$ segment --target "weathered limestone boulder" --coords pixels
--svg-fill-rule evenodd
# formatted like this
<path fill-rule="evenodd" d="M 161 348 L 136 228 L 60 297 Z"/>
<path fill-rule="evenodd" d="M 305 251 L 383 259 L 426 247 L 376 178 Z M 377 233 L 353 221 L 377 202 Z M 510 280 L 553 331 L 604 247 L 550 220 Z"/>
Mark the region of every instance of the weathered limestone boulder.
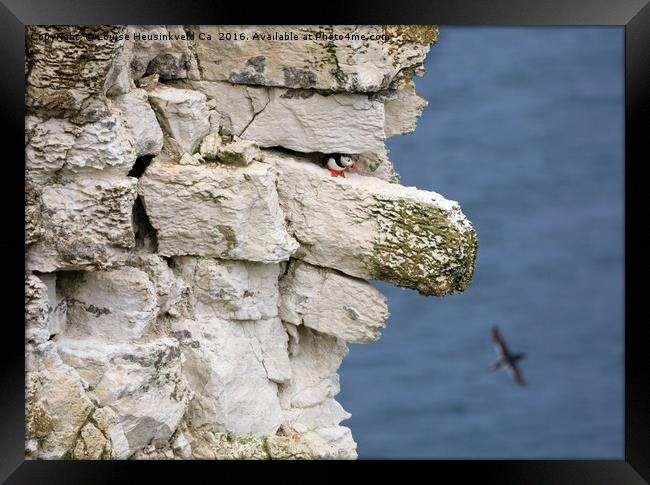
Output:
<path fill-rule="evenodd" d="M 68 452 L 73 446 L 79 432 L 86 421 L 94 406 L 91 400 L 87 397 L 78 374 L 73 368 L 63 363 L 57 353 L 53 342 L 46 342 L 33 348 L 26 378 L 26 431 L 27 455 L 45 459 L 59 459 L 66 458 Z"/>
<path fill-rule="evenodd" d="M 117 459 L 126 459 L 130 453 L 130 447 L 122 426 L 119 420 L 119 416 L 110 407 L 107 406 L 103 407 L 95 408 L 89 419 L 89 423 L 99 430 L 102 434 L 110 442 L 110 458 Z M 85 439 L 86 450 L 88 447 Z"/>
<path fill-rule="evenodd" d="M 187 153 L 183 153 L 180 158 L 178 163 L 182 165 L 192 165 L 196 166 L 201 165 L 202 161 L 203 161 L 202 157 L 198 154 L 191 155 Z"/>
<path fill-rule="evenodd" d="M 317 450 L 316 455 L 321 459 L 341 459 L 352 460 L 358 458 L 355 441 L 349 428 L 342 426 L 327 426 L 304 432 L 301 437 L 303 442 L 312 449 Z"/>
<path fill-rule="evenodd" d="M 416 127 L 417 122 L 428 102 L 416 94 L 414 81 L 411 81 L 402 87 L 386 96 L 384 102 L 385 124 L 385 136 L 388 137 L 398 135 L 408 134 L 414 132 Z"/>
<path fill-rule="evenodd" d="M 171 317 L 184 318 L 190 315 L 192 311 L 188 311 L 190 288 L 181 278 L 177 277 L 167 261 L 157 254 L 146 254 L 138 253 L 131 256 L 128 261 L 129 265 L 144 271 L 155 288 L 158 316 L 170 315 Z"/>
<path fill-rule="evenodd" d="M 215 161 L 219 161 L 218 152 L 222 147 L 224 145 L 224 141 L 222 137 L 219 133 L 212 132 L 203 139 L 200 145 L 199 153 L 204 160 Z"/>
<path fill-rule="evenodd" d="M 265 459 L 308 459 L 318 457 L 317 453 L 308 446 L 296 432 L 289 435 L 278 434 L 266 437 L 246 436 L 234 436 L 229 433 L 213 432 L 205 429 L 201 429 L 196 432 L 192 432 L 187 440 L 190 444 L 192 456 L 199 459 L 239 460 L 248 459 L 260 460 Z"/>
<path fill-rule="evenodd" d="M 308 433 L 331 428 L 339 427 L 340 422 L 350 418 L 351 414 L 345 411 L 343 408 L 334 398 L 330 397 L 319 403 L 313 406 L 302 408 L 290 408 L 285 411 L 285 423 L 293 430 L 299 432 L 304 435 Z"/>
<path fill-rule="evenodd" d="M 234 139 L 232 142 L 222 145 L 217 152 L 219 159 L 225 163 L 242 166 L 248 165 L 256 160 L 260 160 L 261 156 L 261 151 L 255 142 L 239 139 Z"/>
<path fill-rule="evenodd" d="M 26 59 L 26 101 L 28 107 L 49 111 L 75 111 L 80 109 L 83 102 L 89 97 L 103 92 L 105 80 L 110 70 L 117 51 L 121 48 L 123 42 L 103 37 L 121 32 L 123 28 L 118 26 L 94 26 L 84 27 L 60 25 L 56 26 L 29 26 L 26 35 L 27 52 Z M 88 39 L 87 34 L 91 34 L 94 38 Z"/>
<path fill-rule="evenodd" d="M 200 146 L 200 153 L 203 158 L 207 160 L 216 160 L 228 164 L 238 166 L 246 166 L 256 160 L 261 160 L 261 152 L 256 143 L 248 140 L 244 140 L 234 137 L 230 140 L 224 140 L 223 137 L 216 133 L 212 133 L 204 138 Z"/>
<path fill-rule="evenodd" d="M 163 144 L 163 134 L 158 122 L 155 114 L 148 101 L 148 96 L 146 91 L 142 89 L 135 89 L 125 94 L 114 98 L 114 102 L 122 112 L 128 126 L 132 132 L 135 143 L 135 152 L 138 157 L 145 155 L 156 155 L 162 150 Z"/>
<path fill-rule="evenodd" d="M 95 410 L 89 417 L 87 422 L 81 430 L 76 443 L 71 453 L 71 458 L 76 459 L 86 459 L 90 460 L 109 459 L 116 459 L 123 460 L 129 457 L 130 450 L 128 442 L 114 412 L 108 407 L 104 407 Z"/>
<path fill-rule="evenodd" d="M 269 94 L 270 101 L 266 107 L 256 115 L 241 134 L 241 138 L 252 140 L 262 147 L 284 147 L 298 152 L 353 153 L 382 150 L 384 146 L 384 106 L 382 102 L 370 100 L 367 96 L 358 94 L 336 94 L 324 96 L 313 91 L 287 90 L 272 89 Z"/>
<path fill-rule="evenodd" d="M 196 315 L 231 320 L 258 320 L 278 317 L 278 304 L 279 298 L 278 281 L 281 271 L 279 264 L 270 264 L 184 256 L 173 258 L 174 271 L 193 289 L 192 294 L 193 307 Z"/>
<path fill-rule="evenodd" d="M 242 85 L 234 85 L 228 82 L 185 81 L 178 84 L 178 88 L 192 89 L 204 94 L 209 99 L 208 104 L 213 106 L 214 113 L 218 113 L 220 121 L 219 126 L 227 128 L 232 134 L 239 136 L 257 114 L 264 109 L 269 102 L 268 88 Z M 219 132 L 218 127 L 213 126 L 212 131 Z"/>
<path fill-rule="evenodd" d="M 389 315 L 385 297 L 366 281 L 344 275 L 336 271 L 325 268 L 320 268 L 294 259 L 291 264 L 287 273 L 282 279 L 281 288 L 280 318 L 285 322 L 297 325 L 304 325 L 320 332 L 328 334 L 349 342 L 360 343 L 368 343 L 378 339 Z"/>
<path fill-rule="evenodd" d="M 50 309 L 48 298 L 48 288 L 40 278 L 31 274 L 27 274 L 25 280 L 25 320 L 26 324 L 25 337 L 26 342 L 42 343 L 47 341 L 50 335 L 48 327 L 48 316 Z"/>
<path fill-rule="evenodd" d="M 164 445 L 178 428 L 191 395 L 181 372 L 181 355 L 178 342 L 174 339 L 166 337 L 144 342 L 117 343 L 96 339 L 75 339 L 64 337 L 57 342 L 59 352 L 63 361 L 76 370 L 86 386 L 88 396 L 101 406 L 109 406 L 115 413 L 129 445 L 129 454 L 149 444 Z"/>
<path fill-rule="evenodd" d="M 81 430 L 76 444 L 72 452 L 72 459 L 84 459 L 97 460 L 104 457 L 106 458 L 110 456 L 110 442 L 95 425 L 91 423 L 87 423 Z"/>
<path fill-rule="evenodd" d="M 53 118 L 45 120 L 30 115 L 26 120 L 26 175 L 28 180 L 36 184 L 57 183 L 62 175 L 72 175 L 76 173 L 86 173 L 92 176 L 100 169 L 111 170 L 117 174 L 127 175 L 136 159 L 135 141 L 126 127 L 125 122 L 120 112 L 106 110 L 101 118 L 94 122 L 77 124 L 65 119 Z"/>
<path fill-rule="evenodd" d="M 284 217 L 278 202 L 276 188 L 276 173 L 271 165 L 255 162 L 244 168 L 234 168 L 222 166 L 192 166 L 154 161 L 139 181 L 139 193 L 142 198 L 152 225 L 157 231 L 158 243 L 158 253 L 164 256 L 183 255 L 197 255 L 271 263 L 288 260 L 298 247 L 297 243 L 286 231 Z"/>
<path fill-rule="evenodd" d="M 155 288 L 146 273 L 136 268 L 122 267 L 105 271 L 81 272 L 66 272 L 61 274 L 59 283 L 68 303 L 66 333 L 77 336 L 92 336 L 113 341 L 126 340 L 141 337 L 147 330 L 157 315 L 157 297 Z"/>
<path fill-rule="evenodd" d="M 135 243 L 131 219 L 133 206 L 137 193 L 137 179 L 98 173 L 92 177 L 79 176 L 66 180 L 64 184 L 45 185 L 41 188 L 27 184 L 27 241 L 31 242 L 27 249 L 27 268 L 32 271 L 51 272 L 64 269 L 106 268 L 125 260 L 127 250 L 133 247 Z"/>
<path fill-rule="evenodd" d="M 92 460 L 105 459 L 125 459 L 129 457 L 130 449 L 128 441 L 118 417 L 110 407 L 100 407 L 93 410 L 89 416 L 87 422 L 80 431 L 78 439 L 71 452 L 72 459 L 88 459 Z"/>
<path fill-rule="evenodd" d="M 149 91 L 149 99 L 164 130 L 181 146 L 183 150 L 192 154 L 198 149 L 200 141 L 210 132 L 209 112 L 206 103 L 206 97 L 201 93 L 195 91 L 159 86 Z"/>
<path fill-rule="evenodd" d="M 203 80 L 228 81 L 232 83 L 343 91 L 371 92 L 387 88 L 401 72 L 410 71 L 420 72 L 423 60 L 432 45 L 437 39 L 437 28 L 428 26 L 199 26 L 196 38 L 196 54 L 201 66 Z M 235 37 L 220 39 L 221 34 L 232 36 L 233 31 L 239 34 Z M 388 35 L 388 40 L 379 40 L 377 36 Z M 284 34 L 284 38 L 274 37 L 278 33 Z M 203 34 L 203 39 L 199 38 L 198 32 Z M 306 40 L 304 35 L 312 35 Z"/>
<path fill-rule="evenodd" d="M 282 386 L 280 396 L 284 409 L 295 408 L 305 409 L 319 404 L 330 398 L 335 397 L 340 391 L 339 377 L 337 372 L 343 359 L 349 352 L 345 342 L 335 337 L 312 330 L 304 326 L 295 326 L 291 324 L 284 324 L 290 336 L 289 350 L 292 373 L 291 381 L 287 384 Z"/>
<path fill-rule="evenodd" d="M 193 56 L 187 36 L 184 37 L 185 31 L 183 26 L 158 26 L 152 25 L 150 26 L 130 26 L 129 31 L 132 35 L 136 33 L 142 34 L 137 39 L 134 35 L 133 58 L 130 65 L 133 76 L 137 78 L 154 73 L 158 74 L 163 80 L 182 79 L 198 79 L 199 73 L 197 63 Z"/>
<path fill-rule="evenodd" d="M 127 26 L 124 31 L 130 35 L 130 40 L 124 43 L 118 51 L 110 71 L 106 79 L 106 91 L 109 96 L 118 96 L 126 93 L 135 87 L 134 82 L 148 76 L 155 76 L 166 81 L 181 79 L 199 79 L 198 64 L 191 50 L 189 41 L 182 26 L 173 26 L 151 25 L 149 26 Z"/>
<path fill-rule="evenodd" d="M 291 324 L 285 324 L 291 337 L 289 349 L 292 373 L 292 380 L 285 385 L 281 386 L 279 395 L 285 417 L 285 426 L 301 434 L 302 441 L 318 451 L 318 456 L 326 458 L 356 458 L 356 445 L 349 430 L 338 424 L 351 416 L 333 398 L 341 391 L 337 371 L 348 350 L 344 342 L 337 338 L 317 332 L 302 325 L 298 327 Z"/>
<path fill-rule="evenodd" d="M 329 267 L 360 278 L 382 280 L 403 287 L 416 289 L 424 295 L 442 295 L 464 290 L 470 285 L 474 270 L 477 248 L 476 234 L 456 202 L 447 200 L 438 194 L 392 184 L 376 178 L 351 175 L 346 178 L 332 178 L 327 170 L 289 155 L 274 152 L 265 156 L 265 160 L 276 165 L 280 173 L 278 181 L 278 193 L 293 235 L 302 245 L 293 257 L 318 266 Z"/>
<path fill-rule="evenodd" d="M 269 381 L 279 384 L 285 384 L 291 380 L 292 376 L 292 370 L 289 362 L 288 349 L 288 336 L 279 318 L 278 317 L 254 322 L 244 322 L 243 326 L 245 334 L 251 339 L 255 339 L 251 345 L 257 354 L 257 346 L 254 341 L 259 342 L 259 354 Z"/>
<path fill-rule="evenodd" d="M 183 371 L 194 394 L 188 410 L 188 415 L 194 429 L 206 429 L 216 433 L 229 431 L 238 436 L 266 436 L 275 434 L 282 422 L 283 416 L 277 394 L 277 382 L 286 382 L 292 377 L 287 354 L 287 337 L 279 318 L 258 321 L 234 322 L 212 318 L 202 318 L 196 321 L 180 320 L 172 323 L 172 334 L 181 341 L 185 360 Z"/>

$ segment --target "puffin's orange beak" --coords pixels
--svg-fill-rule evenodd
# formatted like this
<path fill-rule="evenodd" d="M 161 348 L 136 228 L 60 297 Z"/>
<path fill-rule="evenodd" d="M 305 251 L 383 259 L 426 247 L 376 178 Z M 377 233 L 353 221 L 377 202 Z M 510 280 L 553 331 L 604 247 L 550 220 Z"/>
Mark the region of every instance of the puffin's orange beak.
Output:
<path fill-rule="evenodd" d="M 357 161 L 353 161 L 352 170 L 353 168 L 354 172 L 358 172 L 358 166 L 356 162 Z"/>

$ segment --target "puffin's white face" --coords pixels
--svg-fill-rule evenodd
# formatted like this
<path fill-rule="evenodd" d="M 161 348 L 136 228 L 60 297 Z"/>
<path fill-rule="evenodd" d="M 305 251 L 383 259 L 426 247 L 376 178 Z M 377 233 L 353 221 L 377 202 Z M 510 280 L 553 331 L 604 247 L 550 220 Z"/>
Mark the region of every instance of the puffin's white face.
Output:
<path fill-rule="evenodd" d="M 348 167 L 352 166 L 354 162 L 350 156 L 346 155 L 341 155 L 340 159 L 341 163 L 344 167 Z"/>

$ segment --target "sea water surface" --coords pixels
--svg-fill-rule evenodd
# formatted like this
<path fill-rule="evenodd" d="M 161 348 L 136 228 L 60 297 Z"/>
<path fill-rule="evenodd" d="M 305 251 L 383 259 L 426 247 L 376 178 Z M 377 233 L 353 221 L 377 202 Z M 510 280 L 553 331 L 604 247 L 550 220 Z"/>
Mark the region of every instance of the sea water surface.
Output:
<path fill-rule="evenodd" d="M 340 402 L 354 416 L 343 424 L 352 427 L 360 458 L 623 458 L 623 370 L 624 290 L 623 286 L 624 60 L 624 32 L 622 28 L 465 28 L 441 26 L 439 42 L 427 56 L 425 77 L 416 79 L 417 92 L 429 102 L 413 134 L 387 140 L 403 185 L 434 191 L 458 202 L 478 233 L 479 245 L 477 268 L 472 286 L 466 292 L 442 298 L 426 297 L 379 282 L 374 283 L 388 298 L 391 316 L 380 340 L 370 345 L 350 345 L 350 353 L 342 365 Z M 529 387 L 518 388 L 507 373 L 491 373 L 487 367 L 496 358 L 489 331 L 496 322 L 512 350 L 528 353 L 521 366 Z"/>

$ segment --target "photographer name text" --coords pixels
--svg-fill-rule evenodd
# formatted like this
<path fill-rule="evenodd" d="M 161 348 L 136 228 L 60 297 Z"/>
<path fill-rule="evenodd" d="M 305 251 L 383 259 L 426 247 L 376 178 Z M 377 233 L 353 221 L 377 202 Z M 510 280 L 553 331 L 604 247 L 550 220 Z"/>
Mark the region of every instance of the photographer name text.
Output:
<path fill-rule="evenodd" d="M 243 41 L 276 42 L 321 41 L 389 41 L 389 36 L 385 34 L 335 33 L 324 31 L 299 33 L 286 31 L 267 33 L 238 31 L 214 33 L 187 31 L 183 33 L 160 33 L 126 32 L 120 33 L 92 32 L 61 34 L 63 33 L 32 33 L 32 41 L 49 42 L 53 41 L 74 43 L 84 41 L 105 41 L 114 42 L 133 41 L 137 42 L 156 41 Z"/>

